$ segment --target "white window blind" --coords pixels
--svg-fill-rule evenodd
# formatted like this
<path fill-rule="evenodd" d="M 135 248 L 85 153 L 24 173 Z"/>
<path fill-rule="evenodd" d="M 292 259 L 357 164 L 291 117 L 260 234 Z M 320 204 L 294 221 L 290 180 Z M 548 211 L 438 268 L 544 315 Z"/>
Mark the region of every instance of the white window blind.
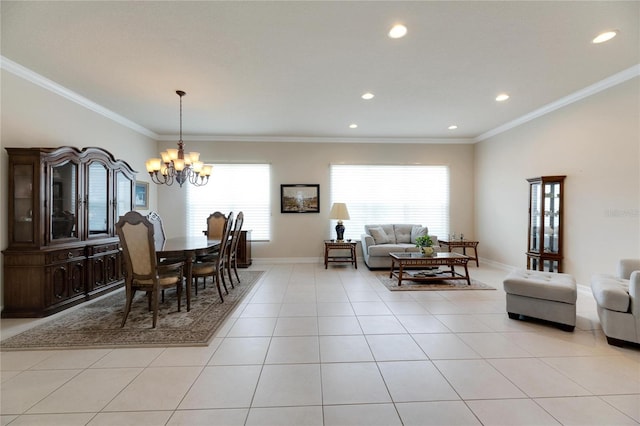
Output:
<path fill-rule="evenodd" d="M 270 240 L 270 164 L 213 164 L 213 169 L 208 184 L 202 187 L 195 187 L 187 183 L 187 201 L 190 206 L 190 212 L 186 221 L 186 229 L 187 235 L 201 235 L 206 228 L 206 218 L 217 210 L 227 215 L 231 210 L 236 215 L 242 210 L 244 214 L 243 230 L 251 230 L 252 241 Z"/>
<path fill-rule="evenodd" d="M 350 220 L 343 222 L 346 229 L 344 239 L 360 239 L 365 224 L 391 224 L 395 223 L 418 224 L 428 227 L 430 234 L 445 238 L 449 233 L 449 168 L 444 166 L 390 165 L 330 165 L 330 194 L 331 202 L 343 202 L 347 204 Z M 336 220 L 330 222 L 330 235 L 335 236 Z"/>

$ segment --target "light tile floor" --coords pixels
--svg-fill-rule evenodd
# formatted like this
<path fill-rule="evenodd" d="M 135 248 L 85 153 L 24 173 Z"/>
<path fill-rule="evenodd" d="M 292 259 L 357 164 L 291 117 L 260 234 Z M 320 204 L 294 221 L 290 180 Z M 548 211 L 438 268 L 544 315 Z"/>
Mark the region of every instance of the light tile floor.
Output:
<path fill-rule="evenodd" d="M 577 300 L 578 326 L 572 334 L 542 323 L 509 320 L 504 310 L 505 298 L 501 283 L 507 271 L 487 266 L 471 267 L 471 276 L 495 287 L 497 291 L 389 292 L 363 264 L 356 270 L 344 265 L 329 267 L 311 264 L 259 264 L 251 267 L 267 273 L 224 324 L 208 347 L 1 352 L 1 425 L 475 425 L 617 425 L 640 424 L 640 349 L 609 347 L 600 329 L 594 302 L 588 288 L 582 288 Z M 3 339 L 46 320 L 2 319 Z"/>

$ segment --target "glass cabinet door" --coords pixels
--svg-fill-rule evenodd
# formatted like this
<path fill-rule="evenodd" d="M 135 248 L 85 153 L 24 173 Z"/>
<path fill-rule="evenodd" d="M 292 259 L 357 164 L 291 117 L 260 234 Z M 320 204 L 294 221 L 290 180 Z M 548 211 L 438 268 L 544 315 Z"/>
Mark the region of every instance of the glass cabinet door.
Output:
<path fill-rule="evenodd" d="M 530 221 L 529 238 L 530 244 L 529 251 L 534 252 L 539 252 L 540 250 L 539 232 L 542 203 L 541 196 L 541 183 L 533 183 L 531 186 L 530 197 L 531 195 L 530 204 Z"/>
<path fill-rule="evenodd" d="M 117 188 L 116 201 L 117 205 L 115 222 L 117 222 L 121 216 L 132 210 L 132 180 L 127 177 L 121 172 L 117 172 L 116 175 Z"/>
<path fill-rule="evenodd" d="M 51 176 L 52 181 L 51 188 L 51 203 L 50 207 L 51 227 L 51 239 L 55 240 L 69 238 L 77 238 L 78 226 L 77 189 L 78 165 L 72 162 L 66 162 L 66 163 L 53 166 Z"/>
<path fill-rule="evenodd" d="M 33 195 L 34 175 L 33 166 L 29 164 L 14 165 L 13 186 L 14 199 L 13 202 L 13 216 L 14 220 L 13 229 L 13 242 L 20 243 L 27 243 L 34 242 L 33 221 Z"/>
<path fill-rule="evenodd" d="M 560 187 L 559 183 L 547 183 L 545 186 L 545 200 L 544 223 L 544 251 L 548 253 L 558 253 L 559 245 L 558 236 L 558 232 L 560 228 Z"/>
<path fill-rule="evenodd" d="M 107 234 L 108 230 L 109 199 L 108 188 L 108 170 L 105 164 L 97 162 L 92 162 L 88 167 L 88 173 L 86 185 L 87 201 L 87 205 L 86 209 L 88 230 L 88 237 Z"/>

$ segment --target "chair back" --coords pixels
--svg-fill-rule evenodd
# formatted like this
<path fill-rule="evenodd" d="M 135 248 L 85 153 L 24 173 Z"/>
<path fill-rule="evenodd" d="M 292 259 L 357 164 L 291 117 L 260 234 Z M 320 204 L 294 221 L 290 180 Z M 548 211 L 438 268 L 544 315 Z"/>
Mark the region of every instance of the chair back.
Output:
<path fill-rule="evenodd" d="M 147 280 L 155 277 L 157 264 L 154 240 L 154 225 L 142 215 L 136 211 L 130 211 L 120 218 L 116 225 L 116 232 L 119 238 L 123 250 L 125 267 L 127 272 L 127 278 L 133 280 Z"/>
<path fill-rule="evenodd" d="M 218 211 L 216 211 L 207 218 L 207 229 L 206 234 L 209 239 L 222 239 L 222 237 L 226 223 L 226 218 L 224 214 Z"/>
<path fill-rule="evenodd" d="M 234 226 L 231 239 L 230 251 L 230 255 L 235 255 L 240 237 L 241 232 L 243 223 L 243 213 L 241 210 L 236 217 Z"/>
<path fill-rule="evenodd" d="M 219 266 L 224 264 L 225 254 L 228 247 L 230 243 L 230 238 L 233 224 L 234 216 L 233 212 L 230 212 L 225 221 L 222 235 L 221 240 L 218 258 L 217 258 Z"/>
<path fill-rule="evenodd" d="M 148 221 L 152 223 L 154 230 L 154 241 L 157 247 L 161 247 L 162 243 L 166 240 L 166 236 L 163 225 L 162 219 L 158 213 L 154 211 L 152 211 L 146 216 Z"/>

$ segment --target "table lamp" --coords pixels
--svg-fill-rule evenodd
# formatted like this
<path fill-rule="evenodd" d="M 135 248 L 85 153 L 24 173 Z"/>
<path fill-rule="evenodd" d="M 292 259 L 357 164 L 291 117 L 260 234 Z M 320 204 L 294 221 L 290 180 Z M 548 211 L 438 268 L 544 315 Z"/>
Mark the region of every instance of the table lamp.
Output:
<path fill-rule="evenodd" d="M 330 213 L 330 219 L 337 219 L 338 221 L 336 227 L 335 227 L 337 235 L 337 241 L 343 241 L 343 237 L 345 229 L 342 221 L 350 219 L 349 213 L 347 207 L 345 203 L 333 203 Z"/>

